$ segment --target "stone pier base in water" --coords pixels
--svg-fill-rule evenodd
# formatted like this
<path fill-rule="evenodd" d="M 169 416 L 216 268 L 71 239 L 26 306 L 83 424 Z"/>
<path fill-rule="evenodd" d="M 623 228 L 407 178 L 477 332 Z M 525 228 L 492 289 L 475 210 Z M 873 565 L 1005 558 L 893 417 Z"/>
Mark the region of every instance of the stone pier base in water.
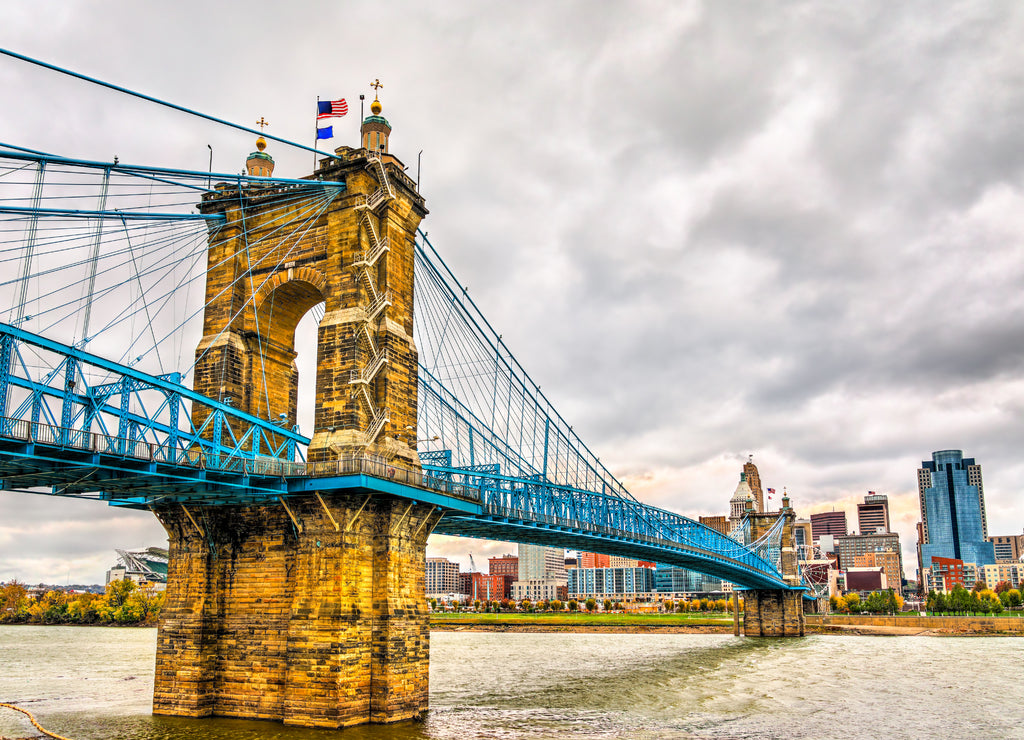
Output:
<path fill-rule="evenodd" d="M 797 590 L 752 590 L 744 592 L 744 609 L 743 630 L 745 636 L 764 637 L 802 637 L 805 633 L 805 621 L 802 600 L 802 592 Z"/>
<path fill-rule="evenodd" d="M 289 724 L 335 728 L 364 723 L 386 723 L 418 717 L 427 708 L 429 631 L 424 592 L 425 543 L 435 517 L 432 507 L 377 494 L 355 493 L 318 497 L 311 494 L 264 506 L 173 506 L 155 510 L 171 538 L 168 584 L 159 626 L 153 711 L 157 714 L 196 717 L 216 715 L 277 720 Z"/>

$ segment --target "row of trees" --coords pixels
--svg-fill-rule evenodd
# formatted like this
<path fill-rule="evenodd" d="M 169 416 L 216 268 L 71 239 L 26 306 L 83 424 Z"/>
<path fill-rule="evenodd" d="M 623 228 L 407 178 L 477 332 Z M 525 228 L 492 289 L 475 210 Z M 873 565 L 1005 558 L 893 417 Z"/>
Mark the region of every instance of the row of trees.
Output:
<path fill-rule="evenodd" d="M 725 612 L 731 610 L 730 602 L 726 599 L 718 599 L 718 600 L 702 598 L 687 601 L 683 600 L 676 602 L 669 600 L 664 602 L 664 608 L 666 612 L 674 612 L 678 613 L 691 612 L 703 612 L 707 611 L 716 612 Z M 743 600 L 739 599 L 739 610 L 743 612 Z"/>
<path fill-rule="evenodd" d="M 109 583 L 104 594 L 72 594 L 58 589 L 49 591 L 37 596 L 30 594 L 26 586 L 16 581 L 0 587 L 0 623 L 45 624 L 92 624 L 155 625 L 164 599 L 164 592 L 158 592 L 149 584 L 139 587 L 131 580 L 120 580 Z"/>
<path fill-rule="evenodd" d="M 974 615 L 1000 614 L 1006 609 L 1015 609 L 1021 607 L 1022 595 L 1019 589 L 1010 588 L 997 592 L 986 588 L 968 591 L 962 586 L 956 585 L 950 593 L 930 591 L 926 599 L 926 610 L 933 613 L 963 615 L 969 614 Z"/>
<path fill-rule="evenodd" d="M 892 588 L 885 591 L 874 591 L 863 601 L 857 592 L 851 592 L 841 596 L 830 596 L 830 607 L 832 612 L 852 614 L 861 613 L 886 614 L 896 614 L 902 609 L 904 602 L 903 597 L 895 593 Z"/>
<path fill-rule="evenodd" d="M 572 599 L 565 602 L 558 600 L 542 600 L 535 602 L 525 598 L 519 602 L 507 599 L 490 601 L 486 600 L 474 600 L 472 604 L 456 602 L 446 607 L 453 611 L 469 610 L 471 606 L 473 611 L 494 613 L 523 612 L 535 613 L 540 612 L 585 611 L 593 613 L 601 606 L 605 612 L 619 611 L 623 610 L 623 603 L 607 599 L 600 603 L 592 597 L 582 602 Z M 718 599 L 699 599 L 674 601 L 668 600 L 662 603 L 663 611 L 680 613 L 691 612 L 725 612 L 731 608 L 728 600 Z M 444 603 L 432 597 L 429 601 L 432 610 L 445 609 Z M 744 607 L 740 599 L 740 610 Z"/>

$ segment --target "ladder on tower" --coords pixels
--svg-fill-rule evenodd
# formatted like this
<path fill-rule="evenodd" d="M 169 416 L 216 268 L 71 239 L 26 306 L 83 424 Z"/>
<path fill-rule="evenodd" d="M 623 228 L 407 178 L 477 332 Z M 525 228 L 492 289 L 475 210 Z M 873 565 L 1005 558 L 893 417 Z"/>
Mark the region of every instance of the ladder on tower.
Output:
<path fill-rule="evenodd" d="M 380 259 L 391 249 L 387 235 L 381 235 L 374 223 L 375 217 L 370 214 L 395 197 L 387 175 L 386 169 L 378 154 L 371 154 L 366 167 L 378 180 L 378 188 L 355 207 L 361 211 L 360 222 L 367 236 L 368 246 L 355 258 L 353 265 L 358 271 L 358 279 L 365 286 L 368 302 L 364 307 L 364 315 L 359 335 L 365 342 L 369 357 L 364 367 L 350 370 L 349 384 L 364 406 L 371 422 L 364 431 L 367 444 L 374 442 L 390 419 L 388 408 L 377 408 L 374 399 L 373 384 L 383 367 L 391 363 L 387 350 L 381 351 L 378 347 L 375 338 L 376 326 L 381 315 L 392 303 L 391 290 L 378 290 L 374 274 Z"/>

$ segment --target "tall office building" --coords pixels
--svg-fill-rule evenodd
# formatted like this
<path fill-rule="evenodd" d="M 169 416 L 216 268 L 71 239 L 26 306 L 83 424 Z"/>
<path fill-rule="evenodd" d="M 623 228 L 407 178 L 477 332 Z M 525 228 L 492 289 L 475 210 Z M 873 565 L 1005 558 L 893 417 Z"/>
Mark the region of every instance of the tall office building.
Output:
<path fill-rule="evenodd" d="M 846 536 L 848 532 L 846 513 L 845 511 L 831 511 L 812 514 L 810 516 L 813 543 L 817 544 L 822 535 L 831 535 L 835 537 Z"/>
<path fill-rule="evenodd" d="M 809 519 L 797 519 L 794 523 L 794 544 L 801 558 L 810 559 L 811 555 L 813 538 L 812 533 L 812 526 Z"/>
<path fill-rule="evenodd" d="M 860 534 L 871 534 L 890 531 L 890 524 L 888 502 L 887 496 L 870 491 L 862 503 L 857 505 L 858 527 Z"/>
<path fill-rule="evenodd" d="M 744 466 L 743 470 L 755 501 L 755 512 L 765 512 L 764 495 L 762 488 L 758 470 L 756 466 L 752 461 L 752 454 Z"/>
<path fill-rule="evenodd" d="M 458 564 L 442 557 L 427 557 L 426 561 L 425 576 L 425 588 L 427 596 L 457 593 L 461 592 L 460 569 Z"/>
<path fill-rule="evenodd" d="M 524 544 L 518 544 L 518 580 L 523 581 L 541 579 L 557 579 L 564 582 L 566 578 L 565 557 L 564 549 Z"/>
<path fill-rule="evenodd" d="M 961 450 L 934 451 L 931 461 L 923 461 L 918 473 L 919 498 L 921 514 L 920 568 L 930 568 L 933 557 L 951 558 L 980 566 L 995 563 L 994 543 L 987 541 L 987 529 L 981 468 L 973 458 L 964 458 Z"/>
<path fill-rule="evenodd" d="M 835 538 L 835 549 L 841 569 L 848 570 L 853 567 L 883 567 L 888 577 L 888 586 L 900 593 L 903 576 L 902 554 L 898 533 L 875 533 L 871 534 L 849 535 Z M 867 556 L 878 556 L 870 560 L 862 560 Z"/>

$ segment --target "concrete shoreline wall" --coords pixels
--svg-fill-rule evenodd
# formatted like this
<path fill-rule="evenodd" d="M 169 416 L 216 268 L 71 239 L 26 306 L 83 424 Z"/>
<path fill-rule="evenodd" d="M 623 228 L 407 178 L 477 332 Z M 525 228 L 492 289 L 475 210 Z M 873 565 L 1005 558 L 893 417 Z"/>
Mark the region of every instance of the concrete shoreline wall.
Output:
<path fill-rule="evenodd" d="M 1008 632 L 1024 635 L 1024 618 L 1014 617 L 936 616 L 883 616 L 861 615 L 805 615 L 807 627 L 837 625 L 850 626 L 897 627 L 980 633 L 993 632 Z"/>

